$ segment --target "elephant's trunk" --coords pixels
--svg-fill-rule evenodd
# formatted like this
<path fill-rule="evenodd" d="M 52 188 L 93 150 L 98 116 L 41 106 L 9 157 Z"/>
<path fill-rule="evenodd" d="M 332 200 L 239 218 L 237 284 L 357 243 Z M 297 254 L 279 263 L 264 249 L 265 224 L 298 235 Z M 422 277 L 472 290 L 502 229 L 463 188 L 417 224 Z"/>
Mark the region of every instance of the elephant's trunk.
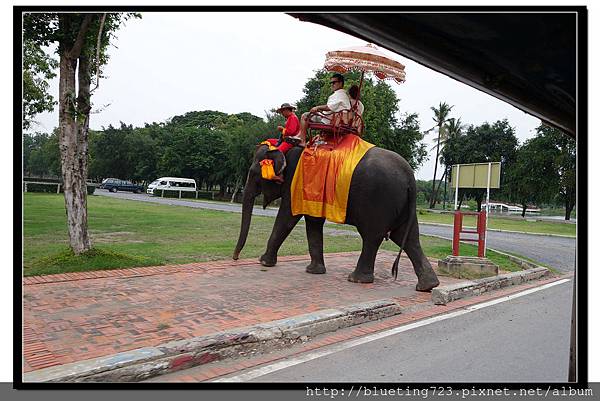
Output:
<path fill-rule="evenodd" d="M 254 202 L 256 196 L 256 192 L 251 190 L 246 184 L 244 191 L 242 206 L 242 218 L 240 232 L 237 244 L 234 251 L 233 255 L 233 259 L 236 260 L 239 258 L 239 255 L 245 244 L 249 230 Z"/>

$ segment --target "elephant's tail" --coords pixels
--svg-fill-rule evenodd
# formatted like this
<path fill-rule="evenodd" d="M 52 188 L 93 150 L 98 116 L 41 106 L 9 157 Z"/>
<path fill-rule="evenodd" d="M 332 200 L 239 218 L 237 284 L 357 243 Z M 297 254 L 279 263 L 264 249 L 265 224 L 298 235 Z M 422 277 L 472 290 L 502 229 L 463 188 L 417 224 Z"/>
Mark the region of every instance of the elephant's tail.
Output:
<path fill-rule="evenodd" d="M 397 280 L 398 268 L 400 259 L 408 237 L 408 235 L 411 230 L 412 226 L 415 222 L 416 210 L 416 199 L 411 199 L 411 190 L 409 186 L 408 191 L 408 201 L 409 205 L 407 225 L 401 243 L 399 252 L 393 264 L 392 269 L 392 273 L 395 281 Z"/>

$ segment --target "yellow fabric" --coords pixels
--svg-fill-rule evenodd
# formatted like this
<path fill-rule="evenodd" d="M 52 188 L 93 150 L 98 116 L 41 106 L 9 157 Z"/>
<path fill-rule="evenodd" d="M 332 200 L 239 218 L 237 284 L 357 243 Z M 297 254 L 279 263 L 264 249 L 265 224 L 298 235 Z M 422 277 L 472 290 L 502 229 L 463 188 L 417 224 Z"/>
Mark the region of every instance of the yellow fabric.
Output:
<path fill-rule="evenodd" d="M 269 151 L 276 150 L 277 148 L 277 147 L 273 145 L 268 141 L 264 141 L 259 144 L 261 145 L 265 144 L 269 146 Z"/>
<path fill-rule="evenodd" d="M 260 161 L 262 178 L 269 180 L 271 180 L 275 177 L 275 173 L 273 164 L 273 160 L 267 159 L 263 159 L 265 160 Z"/>
<path fill-rule="evenodd" d="M 291 206 L 293 215 L 303 214 L 315 217 L 324 217 L 331 222 L 344 223 L 346 218 L 346 211 L 351 178 L 356 166 L 368 150 L 374 146 L 355 135 L 349 134 L 343 137 L 339 144 L 335 146 L 331 143 L 320 145 L 316 148 L 305 148 L 301 156 L 291 184 Z"/>

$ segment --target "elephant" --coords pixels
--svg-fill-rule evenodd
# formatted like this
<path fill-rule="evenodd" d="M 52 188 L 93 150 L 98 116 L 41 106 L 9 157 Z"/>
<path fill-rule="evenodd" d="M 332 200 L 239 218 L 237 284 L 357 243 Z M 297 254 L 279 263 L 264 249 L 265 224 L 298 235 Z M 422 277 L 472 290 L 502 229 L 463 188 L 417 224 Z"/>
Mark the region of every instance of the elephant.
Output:
<path fill-rule="evenodd" d="M 405 159 L 396 153 L 379 147 L 372 147 L 367 151 L 354 170 L 350 184 L 345 223 L 356 227 L 362 239 L 362 250 L 355 269 L 348 276 L 348 281 L 360 283 L 372 283 L 374 279 L 374 267 L 376 255 L 383 240 L 389 238 L 401 247 L 392 271 L 396 270 L 402 250 L 408 255 L 418 279 L 416 291 L 429 291 L 439 285 L 439 281 L 420 245 L 418 224 L 416 212 L 416 185 L 413 170 Z M 281 203 L 265 252 L 258 261 L 264 266 L 274 266 L 277 262 L 277 254 L 280 247 L 302 216 L 291 214 L 291 183 L 303 149 L 298 146 L 293 147 L 284 155 L 278 150 L 269 150 L 268 145 L 258 145 L 248 173 L 243 193 L 241 226 L 238 240 L 232 257 L 236 261 L 247 239 L 255 197 L 263 193 L 263 209 L 276 199 L 281 198 Z M 306 268 L 306 273 L 321 274 L 326 272 L 323 254 L 323 228 L 325 219 L 304 215 L 311 262 Z M 276 172 L 285 166 L 283 173 L 284 183 L 277 183 L 262 178 L 260 160 L 273 159 Z"/>

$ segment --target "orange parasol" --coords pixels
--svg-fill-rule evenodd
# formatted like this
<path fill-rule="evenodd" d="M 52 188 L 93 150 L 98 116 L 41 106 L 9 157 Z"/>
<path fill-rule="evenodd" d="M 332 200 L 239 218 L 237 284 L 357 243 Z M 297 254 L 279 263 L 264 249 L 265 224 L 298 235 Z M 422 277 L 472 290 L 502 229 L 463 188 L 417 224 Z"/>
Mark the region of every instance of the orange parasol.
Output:
<path fill-rule="evenodd" d="M 365 72 L 370 72 L 380 79 L 393 79 L 399 84 L 405 81 L 405 66 L 399 62 L 390 58 L 382 52 L 374 45 L 370 43 L 364 46 L 357 46 L 335 51 L 331 51 L 326 54 L 326 59 L 324 68 L 329 71 L 345 73 L 351 70 L 356 70 L 361 71 L 363 76 Z"/>

